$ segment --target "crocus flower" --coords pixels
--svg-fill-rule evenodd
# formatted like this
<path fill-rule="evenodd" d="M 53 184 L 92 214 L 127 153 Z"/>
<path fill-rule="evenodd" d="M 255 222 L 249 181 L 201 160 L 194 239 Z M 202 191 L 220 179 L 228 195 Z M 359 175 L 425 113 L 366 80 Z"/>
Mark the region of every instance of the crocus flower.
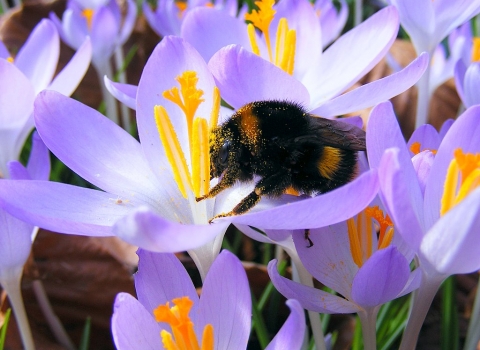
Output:
<path fill-rule="evenodd" d="M 348 5 L 345 0 L 340 0 L 340 7 L 337 11 L 337 9 L 331 0 L 319 0 L 314 3 L 314 8 L 316 13 L 320 20 L 322 43 L 322 47 L 324 48 L 333 42 L 341 33 L 347 21 L 349 12 Z"/>
<path fill-rule="evenodd" d="M 480 81 L 480 38 L 471 38 L 471 32 L 464 30 L 462 34 L 458 35 L 461 39 L 463 39 L 469 43 L 464 46 L 464 54 L 461 59 L 458 59 L 455 66 L 455 82 L 458 93 L 465 107 L 467 108 L 480 103 L 480 99 L 475 91 Z"/>
<path fill-rule="evenodd" d="M 268 59 L 269 32 L 264 34 L 262 42 L 253 34 L 249 37 L 257 48 L 252 51 L 238 45 L 231 45 L 219 50 L 209 61 L 209 66 L 222 93 L 222 98 L 234 108 L 239 108 L 247 103 L 258 100 L 288 100 L 298 102 L 314 114 L 324 117 L 332 117 L 363 109 L 390 98 L 412 86 L 421 76 L 428 63 L 428 55 L 422 55 L 400 72 L 342 94 L 367 72 L 384 56 L 394 39 L 398 29 L 398 21 L 396 9 L 391 7 L 382 10 L 354 29 L 343 35 L 323 53 L 311 50 L 319 45 L 314 40 L 316 31 L 306 28 L 304 23 L 318 24 L 317 20 L 305 21 L 304 18 L 316 17 L 308 1 L 288 1 L 278 3 L 277 10 L 284 20 L 278 20 L 278 30 L 285 33 L 284 51 L 278 55 L 282 60 Z M 222 27 L 215 28 L 208 23 L 208 37 L 214 37 L 214 31 L 223 33 Z M 267 16 L 264 9 L 257 17 Z M 298 41 L 294 44 L 295 36 Z"/>
<path fill-rule="evenodd" d="M 155 349 L 163 348 L 168 349 L 176 349 L 174 345 L 185 341 L 187 348 L 216 349 L 246 349 L 251 325 L 251 297 L 245 270 L 237 257 L 227 251 L 221 252 L 214 262 L 205 280 L 200 298 L 183 265 L 173 254 L 161 253 L 152 253 L 139 250 L 139 269 L 134 277 L 138 300 L 126 293 L 120 293 L 116 298 L 112 320 L 112 331 L 115 344 L 118 349 L 146 348 Z M 266 349 L 301 349 L 305 330 L 305 322 L 303 310 L 296 300 L 290 300 L 286 303 L 291 309 L 291 314 L 284 325 Z M 184 327 L 189 331 L 180 331 Z"/>
<path fill-rule="evenodd" d="M 427 52 L 432 56 L 435 49 L 446 36 L 450 34 L 453 30 L 466 22 L 480 12 L 480 0 L 464 0 L 456 2 L 454 7 L 449 0 L 430 1 L 432 0 L 388 0 L 390 4 L 394 5 L 398 10 L 400 18 L 400 23 L 409 35 L 417 53 Z M 427 121 L 429 102 L 432 90 L 430 87 L 430 65 L 425 74 L 418 84 L 419 93 L 417 109 L 416 123 L 417 127 L 426 123 Z"/>
<path fill-rule="evenodd" d="M 117 47 L 123 45 L 130 35 L 134 25 L 136 17 L 136 7 L 133 1 L 127 0 L 127 10 L 125 18 L 122 24 L 122 18 L 121 11 L 115 0 L 105 1 L 84 1 L 70 0 L 67 4 L 67 8 L 64 13 L 61 20 L 53 13 L 50 14 L 50 18 L 55 24 L 63 41 L 76 50 L 88 35 L 91 39 L 93 50 L 92 62 L 97 69 L 103 69 Z"/>
<path fill-rule="evenodd" d="M 33 115 L 33 104 L 35 97 L 41 90 L 48 88 L 69 96 L 77 87 L 84 75 L 90 63 L 91 53 L 91 46 L 89 40 L 85 41 L 74 56 L 61 72 L 54 76 L 58 64 L 60 43 L 57 30 L 51 21 L 44 18 L 34 29 L 14 59 L 4 45 L 0 42 L 0 74 L 2 78 L 0 84 L 0 178 L 9 178 L 8 161 L 18 160 L 22 148 L 26 139 L 34 127 Z"/>
<path fill-rule="evenodd" d="M 67 8 L 64 13 L 61 21 L 53 11 L 49 16 L 55 24 L 64 42 L 76 50 L 86 37 L 90 37 L 92 44 L 93 51 L 92 62 L 97 72 L 104 99 L 106 104 L 106 113 L 108 117 L 116 122 L 119 122 L 116 104 L 115 100 L 111 98 L 103 83 L 104 75 L 113 77 L 113 71 L 110 64 L 110 60 L 115 50 L 120 49 L 130 35 L 136 20 L 137 10 L 135 3 L 131 0 L 126 0 L 127 10 L 123 22 L 120 8 L 115 0 L 103 1 L 85 0 L 81 1 L 73 0 L 69 0 L 67 4 Z M 128 129 L 127 118 L 123 118 L 124 124 Z"/>
<path fill-rule="evenodd" d="M 143 11 L 148 22 L 151 28 L 161 37 L 171 35 L 179 36 L 180 34 L 182 23 L 188 12 L 198 7 L 203 7 L 214 8 L 217 10 L 225 12 L 227 15 L 235 17 L 239 11 L 238 8 L 238 0 L 225 0 L 212 2 L 208 0 L 193 0 L 185 1 L 163 0 L 158 0 L 156 8 L 154 12 L 147 1 L 143 3 Z M 246 7 L 245 3 L 239 13 L 243 13 Z"/>
<path fill-rule="evenodd" d="M 209 225 L 208 220 L 217 214 L 227 212 L 252 190 L 252 185 L 238 185 L 214 198 L 197 203 L 194 197 L 208 190 L 210 180 L 208 154 L 208 128 L 216 124 L 220 100 L 213 78 L 201 56 L 187 43 L 177 37 L 166 37 L 155 49 L 146 65 L 139 84 L 137 98 L 137 120 L 140 142 L 96 111 L 76 101 L 50 91 L 43 92 L 36 101 L 35 116 L 37 129 L 49 149 L 76 173 L 102 190 L 86 189 L 64 184 L 29 181 L 1 181 L 0 186 L 1 205 L 12 214 L 38 226 L 58 232 L 98 236 L 117 235 L 131 243 L 152 251 L 171 252 L 189 250 L 203 277 L 218 253 L 228 222 Z"/>
<path fill-rule="evenodd" d="M 436 291 L 445 278 L 452 274 L 473 272 L 480 269 L 478 229 L 480 222 L 480 189 L 478 189 L 480 166 L 480 141 L 477 136 L 479 132 L 480 107 L 476 106 L 470 108 L 459 117 L 450 127 L 437 149 L 426 149 L 420 144 L 421 152 L 412 159 L 404 141 L 391 106 L 387 104 L 381 104 L 372 111 L 367 129 L 367 149 L 371 167 L 379 167 L 379 175 L 384 201 L 399 232 L 417 255 L 423 277 L 402 342 L 401 349 L 414 349 L 420 328 Z"/>
<path fill-rule="evenodd" d="M 356 216 L 356 221 L 352 218 L 344 222 L 320 229 L 310 230 L 310 236 L 313 246 L 309 246 L 306 242 L 303 230 L 294 232 L 293 240 L 301 261 L 310 274 L 317 280 L 340 294 L 334 295 L 290 280 L 279 275 L 276 260 L 271 261 L 268 267 L 269 274 L 275 286 L 284 297 L 297 299 L 305 309 L 323 313 L 358 313 L 362 323 L 365 349 L 375 349 L 375 319 L 380 306 L 384 303 L 408 293 L 418 287 L 421 275 L 416 271 L 410 272 L 409 263 L 413 256 L 410 250 L 395 245 L 393 224 L 378 207 L 369 207 Z M 378 240 L 376 228 L 380 231 Z"/>

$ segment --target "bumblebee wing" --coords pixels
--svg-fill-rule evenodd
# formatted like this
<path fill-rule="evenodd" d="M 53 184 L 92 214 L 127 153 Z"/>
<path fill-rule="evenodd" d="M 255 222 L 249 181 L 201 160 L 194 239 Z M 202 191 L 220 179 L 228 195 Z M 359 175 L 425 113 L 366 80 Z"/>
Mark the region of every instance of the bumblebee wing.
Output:
<path fill-rule="evenodd" d="M 366 151 L 365 131 L 351 124 L 337 120 L 333 120 L 312 116 L 310 118 L 310 125 L 312 133 L 326 146 L 329 146 L 342 149 L 356 151 Z"/>

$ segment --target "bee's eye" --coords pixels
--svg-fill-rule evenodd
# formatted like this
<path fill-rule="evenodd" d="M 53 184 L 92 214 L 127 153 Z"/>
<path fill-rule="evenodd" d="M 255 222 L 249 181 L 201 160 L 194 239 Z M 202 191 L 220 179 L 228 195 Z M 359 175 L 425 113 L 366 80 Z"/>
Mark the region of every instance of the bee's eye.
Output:
<path fill-rule="evenodd" d="M 222 146 L 219 152 L 219 161 L 221 165 L 225 166 L 227 163 L 228 156 L 230 148 L 230 141 L 228 140 L 226 140 Z"/>

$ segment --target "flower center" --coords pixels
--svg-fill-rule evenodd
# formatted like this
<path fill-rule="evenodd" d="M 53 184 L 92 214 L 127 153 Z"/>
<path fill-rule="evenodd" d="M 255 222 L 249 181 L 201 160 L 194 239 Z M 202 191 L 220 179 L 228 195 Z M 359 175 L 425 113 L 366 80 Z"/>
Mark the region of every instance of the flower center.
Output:
<path fill-rule="evenodd" d="M 415 142 L 410 145 L 410 150 L 415 156 L 423 151 L 428 150 L 434 154 L 435 156 L 437 152 L 437 150 L 425 149 L 427 148 L 423 149 L 422 150 L 420 142 Z"/>
<path fill-rule="evenodd" d="M 187 123 L 189 146 L 191 165 L 191 173 L 188 167 L 186 159 L 183 151 L 166 109 L 162 106 L 158 105 L 154 107 L 154 114 L 158 131 L 166 153 L 167 158 L 173 170 L 174 178 L 183 197 L 187 199 L 187 189 L 193 192 L 196 198 L 208 193 L 210 178 L 210 162 L 208 136 L 209 127 L 206 119 L 196 116 L 197 109 L 202 102 L 204 102 L 202 90 L 197 88 L 198 77 L 196 72 L 192 71 L 186 71 L 176 78 L 180 86 L 164 91 L 162 95 L 166 99 L 171 101 L 177 105 L 184 113 Z M 214 106 L 210 118 L 210 128 L 216 126 L 218 119 L 220 104 L 220 96 L 218 88 L 214 87 Z"/>
<path fill-rule="evenodd" d="M 296 31 L 288 28 L 288 23 L 286 18 L 281 18 L 277 28 L 275 46 L 275 57 L 273 54 L 269 29 L 271 23 L 276 12 L 273 8 L 275 0 L 261 0 L 254 2 L 259 10 L 253 10 L 245 15 L 245 20 L 250 21 L 247 28 L 252 50 L 255 54 L 260 55 L 260 51 L 255 36 L 255 27 L 259 29 L 263 34 L 267 48 L 270 62 L 274 64 L 292 76 L 294 69 L 294 64 L 296 41 Z"/>
<path fill-rule="evenodd" d="M 170 333 L 165 330 L 161 330 L 161 336 L 164 349 L 169 350 L 214 350 L 213 325 L 207 324 L 204 328 L 202 337 L 201 346 L 194 329 L 194 324 L 189 317 L 189 313 L 193 305 L 193 301 L 188 297 L 177 298 L 172 300 L 174 306 L 170 307 L 169 301 L 164 305 L 158 306 L 153 312 L 157 322 L 163 322 L 170 325 L 172 332 Z"/>
<path fill-rule="evenodd" d="M 478 37 L 474 38 L 473 37 L 472 52 L 472 60 L 473 62 L 477 62 L 480 61 L 480 38 L 476 38 Z"/>
<path fill-rule="evenodd" d="M 374 243 L 372 233 L 372 228 L 375 228 L 378 233 L 377 245 L 376 250 L 379 250 L 388 247 L 393 238 L 394 231 L 393 224 L 388 215 L 384 215 L 383 211 L 377 206 L 372 207 L 368 207 L 359 214 L 358 213 L 356 223 L 353 217 L 347 220 L 347 224 L 349 236 L 351 254 L 354 261 L 357 266 L 360 267 L 368 260 L 373 253 Z"/>
<path fill-rule="evenodd" d="M 94 10 L 89 8 L 87 8 L 82 11 L 82 16 L 85 17 L 87 24 L 88 29 L 90 30 L 92 26 L 92 22 L 94 14 Z"/>
<path fill-rule="evenodd" d="M 454 157 L 450 163 L 447 172 L 441 204 L 440 215 L 443 215 L 463 200 L 467 195 L 480 186 L 480 153 L 475 154 L 471 153 L 465 153 L 459 148 L 454 151 Z"/>

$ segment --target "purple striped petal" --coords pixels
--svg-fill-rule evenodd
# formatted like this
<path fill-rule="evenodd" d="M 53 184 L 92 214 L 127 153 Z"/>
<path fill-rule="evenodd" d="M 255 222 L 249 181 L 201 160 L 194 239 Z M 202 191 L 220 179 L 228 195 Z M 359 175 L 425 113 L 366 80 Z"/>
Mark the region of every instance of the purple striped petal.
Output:
<path fill-rule="evenodd" d="M 106 76 L 104 78 L 104 82 L 107 89 L 115 98 L 130 108 L 134 110 L 136 109 L 136 98 L 138 87 L 134 85 L 129 84 L 125 84 L 114 82 Z"/>
<path fill-rule="evenodd" d="M 266 350 L 298 350 L 302 349 L 303 342 L 306 328 L 305 319 L 305 312 L 298 301 L 294 299 L 290 299 L 286 301 L 286 303 L 290 309 L 290 314 L 282 327 L 266 348 Z"/>

